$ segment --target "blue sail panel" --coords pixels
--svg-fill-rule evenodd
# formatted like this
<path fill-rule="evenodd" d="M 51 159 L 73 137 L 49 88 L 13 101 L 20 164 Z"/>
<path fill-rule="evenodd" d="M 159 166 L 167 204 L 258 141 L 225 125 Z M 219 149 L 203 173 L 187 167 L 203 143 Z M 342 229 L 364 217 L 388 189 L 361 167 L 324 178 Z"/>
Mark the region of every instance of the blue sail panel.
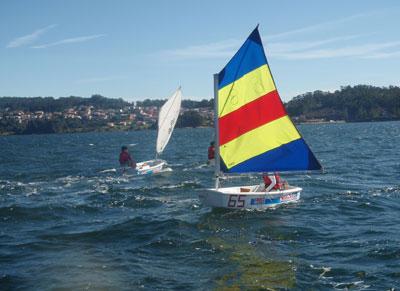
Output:
<path fill-rule="evenodd" d="M 264 51 L 259 33 L 257 27 L 251 34 L 238 51 L 225 67 L 219 74 L 219 89 L 220 89 L 233 82 L 240 78 L 246 74 L 258 68 L 263 65 L 267 64 L 267 60 Z"/>
<path fill-rule="evenodd" d="M 233 167 L 228 170 L 222 163 L 221 165 L 222 171 L 228 173 L 264 172 L 274 172 L 278 171 L 282 172 L 289 171 L 304 171 L 321 170 L 322 166 L 321 165 L 302 138 L 299 139 L 259 155 Z"/>
<path fill-rule="evenodd" d="M 258 28 L 256 27 L 234 56 L 218 75 L 218 90 L 217 99 L 218 107 L 215 113 L 218 118 L 218 146 L 221 163 L 221 171 L 228 173 L 268 172 L 283 171 L 300 171 L 321 170 L 321 166 L 288 115 L 281 100 L 266 58 Z"/>

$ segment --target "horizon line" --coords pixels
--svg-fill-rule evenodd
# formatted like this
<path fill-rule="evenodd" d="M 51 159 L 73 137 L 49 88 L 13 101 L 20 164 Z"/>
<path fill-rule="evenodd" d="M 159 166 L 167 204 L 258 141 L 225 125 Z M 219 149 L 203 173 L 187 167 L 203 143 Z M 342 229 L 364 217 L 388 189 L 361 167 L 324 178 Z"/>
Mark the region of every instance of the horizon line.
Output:
<path fill-rule="evenodd" d="M 110 99 L 121 99 L 126 102 L 130 103 L 139 101 L 139 102 L 147 100 L 165 100 L 169 97 L 142 97 L 142 99 L 137 99 L 141 97 L 113 97 L 107 96 L 97 93 L 86 96 L 71 95 L 67 96 L 56 96 L 58 97 L 45 95 L 39 96 L 0 96 L 0 99 L 5 98 L 50 98 L 57 99 L 74 97 L 79 98 L 89 99 L 95 96 L 99 96 Z M 331 88 L 327 89 L 316 89 L 311 91 L 307 91 L 303 93 L 296 94 L 291 97 L 287 101 L 281 100 L 284 102 L 290 102 L 293 98 L 304 95 L 308 93 L 313 93 L 318 91 L 331 93 L 342 90 L 344 88 L 349 87 L 353 88 L 359 86 L 365 86 L 384 89 L 388 89 L 392 87 L 400 88 L 400 85 L 390 85 L 380 86 L 368 84 L 356 84 L 350 85 L 342 85 L 338 87 L 340 88 L 335 89 Z M 207 100 L 208 101 L 214 99 L 214 97 L 201 97 L 189 96 L 182 100 L 199 101 Z"/>

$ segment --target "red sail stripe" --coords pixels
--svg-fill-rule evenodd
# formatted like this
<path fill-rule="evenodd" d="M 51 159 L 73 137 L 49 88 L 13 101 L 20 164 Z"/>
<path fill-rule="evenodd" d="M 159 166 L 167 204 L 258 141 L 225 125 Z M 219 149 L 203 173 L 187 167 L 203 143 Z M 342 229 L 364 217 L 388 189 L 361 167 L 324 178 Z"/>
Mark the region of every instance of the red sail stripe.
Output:
<path fill-rule="evenodd" d="M 276 89 L 259 98 L 220 118 L 219 119 L 219 132 L 220 146 L 240 136 L 245 133 L 269 122 L 287 115 L 286 111 Z"/>

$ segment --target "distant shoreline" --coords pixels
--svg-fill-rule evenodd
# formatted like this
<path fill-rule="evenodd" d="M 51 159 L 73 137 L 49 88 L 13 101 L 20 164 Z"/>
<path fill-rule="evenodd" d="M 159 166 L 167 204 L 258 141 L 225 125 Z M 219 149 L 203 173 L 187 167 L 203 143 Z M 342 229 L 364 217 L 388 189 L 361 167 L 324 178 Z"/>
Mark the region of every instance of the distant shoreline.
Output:
<path fill-rule="evenodd" d="M 0 135 L 19 135 L 57 133 L 124 131 L 132 130 L 157 129 L 159 110 L 166 100 L 152 99 L 146 99 L 142 101 L 128 102 L 121 99 L 113 99 L 98 95 L 93 95 L 89 98 L 71 96 L 59 98 L 47 97 L 0 97 Z M 296 96 L 284 105 L 287 113 L 296 124 L 322 124 L 360 122 L 372 122 L 400 120 L 400 87 L 393 86 L 385 87 L 376 87 L 367 85 L 344 86 L 334 92 L 324 92 L 319 90 Z M 188 100 L 182 100 L 181 113 L 177 121 L 176 127 L 204 127 L 213 126 L 214 116 L 214 105 L 213 99 L 200 101 Z"/>
<path fill-rule="evenodd" d="M 328 121 L 322 120 L 309 120 L 307 121 L 308 120 L 299 122 L 295 123 L 297 124 L 331 124 L 344 123 L 348 123 L 344 120 L 332 120 Z"/>
<path fill-rule="evenodd" d="M 393 122 L 400 121 L 400 119 L 390 119 L 386 120 L 371 120 L 353 121 L 347 121 L 343 120 L 333 121 L 311 121 L 293 122 L 297 125 L 309 125 L 328 124 L 343 124 L 362 123 L 370 123 L 389 122 Z"/>
<path fill-rule="evenodd" d="M 152 131 L 157 129 L 153 128 L 131 129 L 130 128 L 124 129 L 116 129 L 104 128 L 106 129 L 86 130 L 74 130 L 62 132 L 46 133 L 39 133 L 19 134 L 3 132 L 0 133 L 0 137 L 11 136 L 24 136 L 35 135 L 58 134 L 66 134 L 87 133 L 99 133 L 112 132 L 116 132 L 143 131 L 150 130 Z M 391 122 L 400 122 L 397 118 L 396 120 L 381 120 L 359 121 L 353 121 L 349 122 L 343 121 L 321 121 L 317 122 L 313 121 L 295 122 L 296 125 L 313 125 L 336 124 L 343 124 L 364 123 L 368 123 Z M 180 127 L 176 129 L 201 128 L 208 128 L 213 129 L 213 126 L 200 126 L 196 127 Z"/>

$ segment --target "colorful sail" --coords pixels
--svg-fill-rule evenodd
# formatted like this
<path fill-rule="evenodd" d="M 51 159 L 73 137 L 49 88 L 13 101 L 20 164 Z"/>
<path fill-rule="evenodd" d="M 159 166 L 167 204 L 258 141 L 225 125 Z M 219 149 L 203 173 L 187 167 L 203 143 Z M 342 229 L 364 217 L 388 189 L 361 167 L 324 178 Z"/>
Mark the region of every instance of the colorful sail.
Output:
<path fill-rule="evenodd" d="M 232 173 L 261 172 L 312 170 L 320 170 L 321 166 L 287 114 L 276 88 L 264 51 L 257 26 L 239 50 L 218 75 L 218 108 L 219 148 L 222 171 Z"/>

